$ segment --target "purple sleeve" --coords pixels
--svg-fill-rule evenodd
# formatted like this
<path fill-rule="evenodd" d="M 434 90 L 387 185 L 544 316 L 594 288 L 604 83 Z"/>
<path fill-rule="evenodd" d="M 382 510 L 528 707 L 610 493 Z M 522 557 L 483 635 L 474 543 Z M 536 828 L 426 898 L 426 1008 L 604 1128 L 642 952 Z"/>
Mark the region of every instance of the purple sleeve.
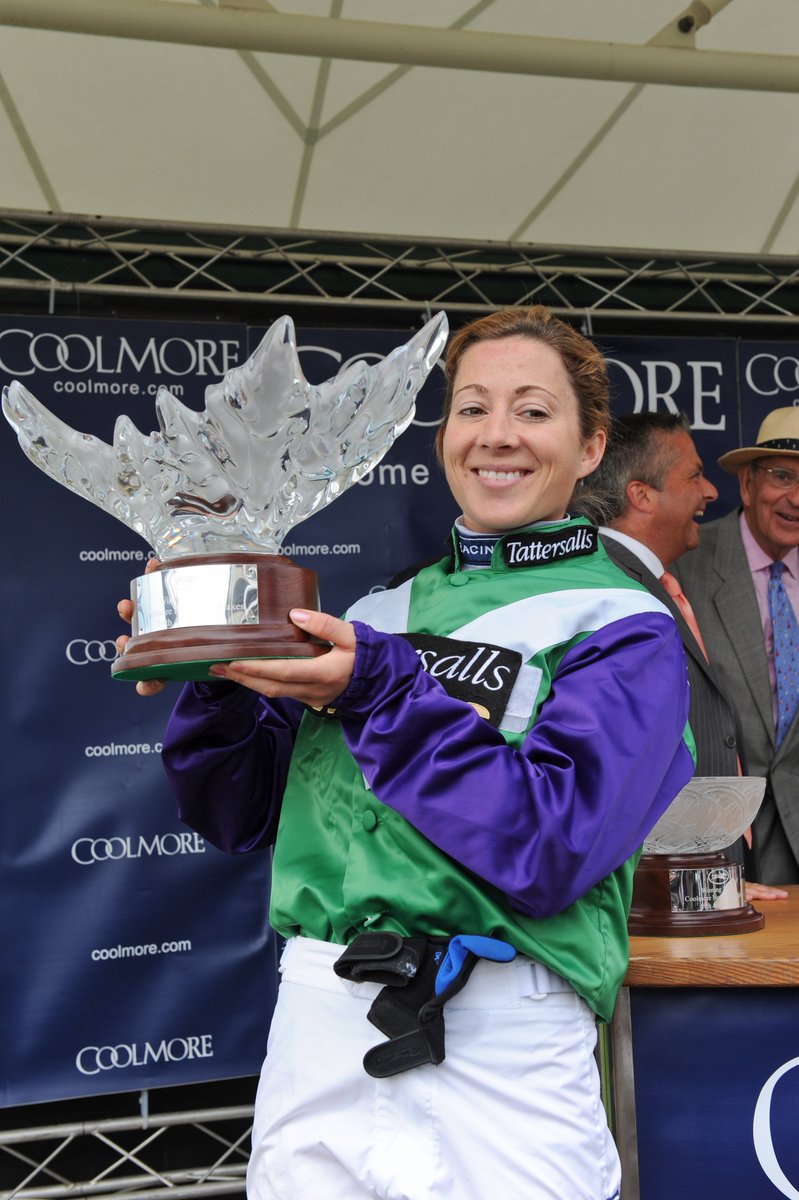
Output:
<path fill-rule="evenodd" d="M 267 701 L 251 690 L 226 682 L 210 684 L 186 684 L 167 724 L 162 755 L 168 777 L 178 800 L 179 818 L 214 845 L 229 852 L 240 853 L 266 846 L 274 841 L 294 739 L 305 706 L 293 701 Z"/>
<path fill-rule="evenodd" d="M 507 894 L 515 909 L 540 918 L 567 907 L 630 857 L 695 768 L 683 737 L 688 711 L 687 675 L 683 647 L 673 619 L 654 613 L 623 618 L 590 636 L 564 655 L 536 723 L 519 749 L 514 749 L 465 702 L 449 697 L 439 683 L 422 670 L 414 651 L 403 638 L 382 634 L 357 622 L 358 648 L 353 682 L 337 703 L 345 739 L 377 798 L 400 813 L 429 840 L 468 869 Z"/>

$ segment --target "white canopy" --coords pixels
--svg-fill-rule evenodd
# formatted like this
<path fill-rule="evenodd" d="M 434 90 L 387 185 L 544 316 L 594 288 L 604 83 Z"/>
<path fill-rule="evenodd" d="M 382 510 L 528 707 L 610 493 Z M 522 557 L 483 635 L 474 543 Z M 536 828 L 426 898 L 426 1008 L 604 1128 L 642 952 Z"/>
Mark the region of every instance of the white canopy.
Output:
<path fill-rule="evenodd" d="M 0 0 L 0 147 L 3 208 L 169 221 L 578 246 L 645 248 L 737 254 L 795 254 L 799 243 L 797 140 L 799 105 L 799 15 L 796 0 L 707 0 L 683 6 L 668 0 L 275 0 Z"/>

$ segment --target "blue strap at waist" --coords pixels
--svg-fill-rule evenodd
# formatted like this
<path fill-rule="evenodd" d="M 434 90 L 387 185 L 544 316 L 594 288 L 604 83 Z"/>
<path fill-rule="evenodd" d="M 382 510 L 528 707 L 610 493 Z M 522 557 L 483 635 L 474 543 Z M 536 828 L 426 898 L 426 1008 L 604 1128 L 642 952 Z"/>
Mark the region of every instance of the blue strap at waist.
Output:
<path fill-rule="evenodd" d="M 450 940 L 446 954 L 438 970 L 435 981 L 435 994 L 440 996 L 459 974 L 469 953 L 477 957 L 497 962 L 511 962 L 516 956 L 516 949 L 505 941 L 483 936 L 482 935 L 456 935 Z"/>

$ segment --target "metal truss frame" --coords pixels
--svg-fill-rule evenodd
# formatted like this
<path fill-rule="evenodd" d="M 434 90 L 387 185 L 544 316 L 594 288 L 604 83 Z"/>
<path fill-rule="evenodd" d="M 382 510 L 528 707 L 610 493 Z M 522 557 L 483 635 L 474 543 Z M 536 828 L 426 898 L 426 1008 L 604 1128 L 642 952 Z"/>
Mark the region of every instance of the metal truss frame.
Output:
<path fill-rule="evenodd" d="M 243 1200 L 252 1121 L 252 1106 L 233 1106 L 190 1110 L 153 1116 L 107 1119 L 24 1128 L 0 1132 L 0 1175 L 4 1190 L 0 1190 L 1 1200 L 60 1200 L 76 1196 L 120 1200 L 135 1196 L 137 1200 L 187 1200 L 191 1197 L 234 1196 Z"/>
<path fill-rule="evenodd" d="M 367 309 L 372 317 L 406 312 L 418 315 L 441 309 L 467 317 L 510 305 L 544 303 L 562 316 L 582 318 L 589 334 L 597 323 L 681 322 L 717 326 L 792 326 L 799 323 L 799 257 L 739 256 L 434 239 L 178 224 L 0 209 L 0 304 L 8 311 L 20 304 L 65 312 L 93 298 L 96 304 L 126 303 L 144 312 L 157 301 L 177 315 L 191 303 L 224 311 L 236 306 L 253 312 Z"/>

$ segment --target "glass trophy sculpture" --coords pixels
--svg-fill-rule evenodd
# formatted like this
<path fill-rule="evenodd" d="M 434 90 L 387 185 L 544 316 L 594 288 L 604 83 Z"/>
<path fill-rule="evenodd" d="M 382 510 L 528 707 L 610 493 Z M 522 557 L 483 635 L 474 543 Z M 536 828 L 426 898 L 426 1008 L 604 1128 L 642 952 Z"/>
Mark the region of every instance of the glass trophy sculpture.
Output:
<path fill-rule="evenodd" d="M 131 592 L 135 607 L 131 639 L 111 669 L 114 678 L 204 680 L 212 663 L 240 658 L 315 656 L 330 648 L 294 626 L 287 615 L 292 607 L 318 608 L 317 576 L 279 553 L 287 532 L 341 494 L 374 468 L 414 417 L 416 395 L 445 347 L 448 329 L 443 312 L 427 323 L 411 340 L 376 363 L 354 361 L 320 386 L 308 384 L 299 362 L 294 325 L 286 315 L 274 322 L 251 357 L 205 390 L 205 410 L 189 410 L 163 386 L 155 399 L 159 430 L 144 436 L 124 414 L 116 422 L 112 445 L 66 426 L 16 380 L 3 390 L 2 408 L 28 458 L 49 476 L 120 520 L 148 541 L 161 565 L 133 581 Z"/>
<path fill-rule="evenodd" d="M 647 837 L 634 879 L 632 907 L 628 927 L 631 934 L 641 936 L 687 936 L 737 934 L 761 929 L 766 918 L 746 901 L 742 868 L 722 851 L 739 839 L 751 824 L 761 804 L 767 783 L 763 777 L 728 777 L 695 777 L 682 789 Z"/>

